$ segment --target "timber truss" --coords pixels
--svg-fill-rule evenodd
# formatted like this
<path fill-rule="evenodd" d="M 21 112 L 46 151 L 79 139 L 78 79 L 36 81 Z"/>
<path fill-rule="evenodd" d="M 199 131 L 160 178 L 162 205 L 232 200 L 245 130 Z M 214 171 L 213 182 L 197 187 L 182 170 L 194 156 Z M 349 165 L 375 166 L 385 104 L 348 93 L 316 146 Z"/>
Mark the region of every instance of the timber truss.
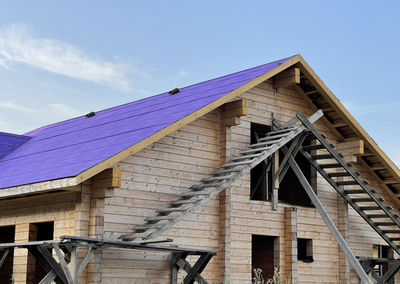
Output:
<path fill-rule="evenodd" d="M 285 155 L 277 170 L 273 172 L 273 186 L 276 180 L 282 180 L 289 168 L 292 169 L 324 221 L 330 230 L 352 266 L 359 276 L 362 283 L 371 283 L 367 275 L 371 271 L 356 258 L 325 209 L 295 160 L 296 154 L 301 153 L 317 171 L 338 193 L 396 252 L 400 255 L 400 219 L 398 215 L 392 212 L 393 208 L 386 204 L 383 198 L 377 196 L 376 191 L 370 187 L 368 181 L 361 178 L 359 173 L 354 170 L 351 164 L 345 161 L 342 155 L 335 150 L 334 146 L 327 141 L 325 136 L 312 125 L 323 115 L 322 111 L 318 111 L 307 119 L 300 113 L 282 126 L 274 117 L 273 122 L 273 130 L 264 137 L 260 138 L 246 150 L 223 165 L 209 177 L 201 180 L 199 184 L 190 187 L 190 191 L 179 194 L 178 198 L 169 204 L 167 208 L 159 210 L 155 216 L 147 218 L 144 224 L 133 227 L 132 232 L 119 237 L 126 241 L 135 240 L 148 240 L 158 237 L 188 214 L 214 197 L 229 186 L 243 175 L 262 162 L 268 163 L 274 153 L 280 149 Z M 385 282 L 389 281 L 400 268 L 397 264 L 390 267 L 391 274 L 386 275 Z M 277 206 L 277 190 L 273 187 L 273 207 Z M 305 140 L 310 137 L 318 143 L 311 145 L 303 145 Z M 378 282 L 380 278 L 375 275 Z"/>
<path fill-rule="evenodd" d="M 33 256 L 38 264 L 45 270 L 47 274 L 39 283 L 42 284 L 49 284 L 54 282 L 58 284 L 77 284 L 80 276 L 98 249 L 115 248 L 119 248 L 135 250 L 145 250 L 167 252 L 171 253 L 171 284 L 177 284 L 177 275 L 180 268 L 187 273 L 182 283 L 187 284 L 191 284 L 195 282 L 207 284 L 208 282 L 201 276 L 201 272 L 216 253 L 214 251 L 156 245 L 149 243 L 146 244 L 120 241 L 69 236 L 63 236 L 58 240 L 41 241 L 22 243 L 18 243 L 0 244 L 0 269 L 9 254 L 10 250 L 16 248 L 26 248 Z M 189 256 L 199 256 L 197 260 L 193 266 L 185 259 Z M 84 258 L 81 261 L 78 256 L 85 252 Z M 56 252 L 53 255 L 52 251 Z"/>

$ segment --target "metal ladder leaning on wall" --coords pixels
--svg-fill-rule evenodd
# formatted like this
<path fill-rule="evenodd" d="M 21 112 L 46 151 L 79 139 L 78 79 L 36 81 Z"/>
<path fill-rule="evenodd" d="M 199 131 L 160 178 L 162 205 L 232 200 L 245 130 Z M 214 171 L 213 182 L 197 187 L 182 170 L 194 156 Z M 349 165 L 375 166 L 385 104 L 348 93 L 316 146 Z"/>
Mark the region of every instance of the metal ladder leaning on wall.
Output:
<path fill-rule="evenodd" d="M 282 147 L 305 131 L 306 127 L 303 125 L 298 126 L 293 126 L 270 132 L 264 137 L 259 139 L 256 144 L 250 145 L 249 149 L 241 152 L 239 156 L 233 158 L 222 166 L 209 177 L 200 181 L 200 183 L 190 187 L 190 191 L 179 194 L 177 199 L 169 203 L 167 208 L 159 210 L 155 216 L 145 219 L 145 224 L 134 226 L 131 233 L 119 237 L 125 241 L 131 241 L 140 238 L 144 240 L 153 239 L 158 237 L 172 226 L 177 223 L 195 209 L 204 204 L 225 189 L 242 176 L 274 153 Z M 318 111 L 306 120 L 312 124 L 323 115 L 322 111 Z"/>

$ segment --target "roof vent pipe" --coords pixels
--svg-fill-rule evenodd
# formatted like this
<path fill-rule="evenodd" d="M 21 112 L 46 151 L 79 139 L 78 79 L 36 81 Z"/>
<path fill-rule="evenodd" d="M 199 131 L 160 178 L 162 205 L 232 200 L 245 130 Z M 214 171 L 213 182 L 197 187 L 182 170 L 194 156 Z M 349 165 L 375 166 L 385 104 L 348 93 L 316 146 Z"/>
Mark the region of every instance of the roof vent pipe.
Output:
<path fill-rule="evenodd" d="M 95 112 L 91 112 L 87 114 L 86 113 L 85 117 L 88 118 L 95 116 L 96 113 Z"/>
<path fill-rule="evenodd" d="M 176 88 L 168 92 L 170 94 L 168 95 L 173 95 L 179 93 L 180 92 L 179 88 Z"/>

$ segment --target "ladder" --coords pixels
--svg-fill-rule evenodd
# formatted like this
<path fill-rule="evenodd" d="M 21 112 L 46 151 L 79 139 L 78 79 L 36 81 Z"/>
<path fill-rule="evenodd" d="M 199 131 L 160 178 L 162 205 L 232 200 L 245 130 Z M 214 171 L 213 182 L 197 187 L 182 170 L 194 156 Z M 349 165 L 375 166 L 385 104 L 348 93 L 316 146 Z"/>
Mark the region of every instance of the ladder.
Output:
<path fill-rule="evenodd" d="M 228 187 L 246 173 L 273 154 L 275 152 L 306 130 L 305 125 L 295 126 L 288 126 L 275 131 L 269 132 L 266 136 L 259 139 L 246 150 L 242 151 L 239 156 L 233 158 L 222 166 L 209 177 L 201 180 L 199 184 L 194 185 L 190 187 L 190 191 L 184 192 L 179 194 L 177 199 L 169 203 L 167 208 L 161 209 L 157 211 L 155 216 L 146 219 L 144 224 L 134 226 L 131 233 L 118 237 L 126 241 L 131 241 L 139 239 L 146 240 L 157 238 L 164 232 L 177 223 L 191 212 L 202 205 Z M 311 125 L 323 115 L 322 111 L 318 111 L 310 117 L 306 119 Z"/>
<path fill-rule="evenodd" d="M 368 181 L 361 178 L 359 173 L 352 168 L 352 165 L 344 160 L 342 155 L 335 150 L 334 146 L 327 141 L 324 135 L 319 132 L 302 114 L 298 114 L 297 117 L 316 139 L 319 143 L 314 145 L 302 146 L 299 151 L 311 164 L 319 173 L 344 199 L 399 255 L 400 251 L 400 219 L 398 215 L 392 212 L 393 208 L 385 203 L 384 199 L 378 196 L 375 190 L 370 187 Z"/>

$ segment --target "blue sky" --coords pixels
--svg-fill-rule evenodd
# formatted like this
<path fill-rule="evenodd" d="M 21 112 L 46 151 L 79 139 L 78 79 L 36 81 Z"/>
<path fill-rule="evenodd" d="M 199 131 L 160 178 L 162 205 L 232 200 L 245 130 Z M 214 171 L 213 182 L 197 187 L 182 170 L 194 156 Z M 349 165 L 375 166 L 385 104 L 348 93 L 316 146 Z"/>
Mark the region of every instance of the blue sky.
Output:
<path fill-rule="evenodd" d="M 397 165 L 400 165 L 400 149 L 397 145 L 400 137 L 398 117 L 400 105 L 397 76 L 400 72 L 400 24 L 397 17 L 400 5 L 397 1 L 154 1 L 6 1 L 0 10 L 0 131 L 21 133 L 37 127 L 101 109 L 117 105 L 179 87 L 300 53 L 328 86 Z"/>

